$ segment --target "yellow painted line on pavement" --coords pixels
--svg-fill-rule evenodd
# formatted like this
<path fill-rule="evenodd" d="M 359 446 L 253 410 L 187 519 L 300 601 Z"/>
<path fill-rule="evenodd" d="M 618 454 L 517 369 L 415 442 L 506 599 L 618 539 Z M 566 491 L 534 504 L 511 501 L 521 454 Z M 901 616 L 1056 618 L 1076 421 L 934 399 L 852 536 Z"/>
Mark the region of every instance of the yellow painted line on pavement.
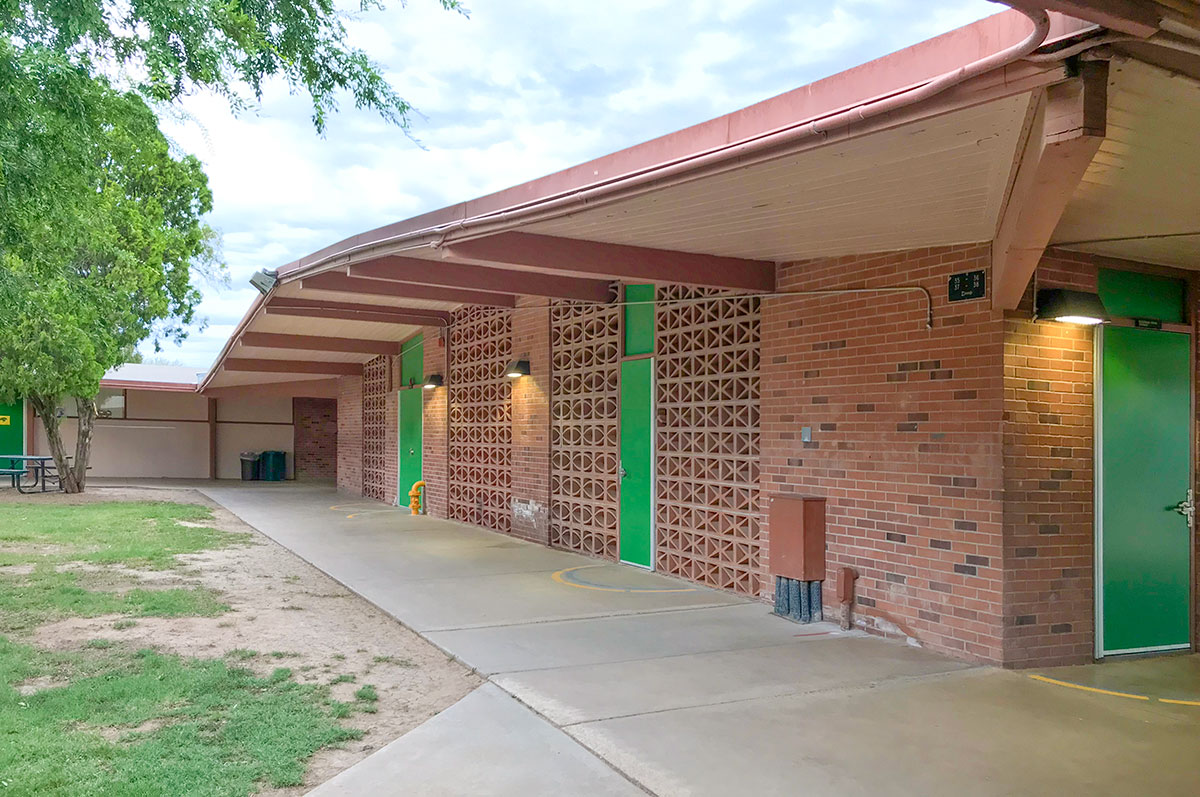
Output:
<path fill-rule="evenodd" d="M 1176 705 L 1195 706 L 1200 707 L 1200 701 L 1180 700 L 1176 699 L 1158 698 L 1159 702 Z"/>
<path fill-rule="evenodd" d="M 1029 678 L 1037 681 L 1059 686 L 1085 691 L 1093 693 L 1136 700 L 1149 701 L 1152 699 L 1148 696 L 1135 694 L 1104 689 L 1082 685 L 1050 678 L 1041 675 L 1031 674 Z"/>
<path fill-rule="evenodd" d="M 604 565 L 585 565 L 563 569 L 552 574 L 552 579 L 561 584 L 577 588 L 598 591 L 643 594 L 694 592 L 696 588 L 644 589 L 612 587 L 583 583 L 567 578 L 567 574 L 584 569 L 599 567 Z"/>
<path fill-rule="evenodd" d="M 328 508 L 332 511 L 344 511 L 348 509 L 357 510 L 346 516 L 349 520 L 361 515 L 377 513 L 392 512 L 397 511 L 399 507 L 364 503 L 357 504 L 341 505 L 334 505 Z"/>

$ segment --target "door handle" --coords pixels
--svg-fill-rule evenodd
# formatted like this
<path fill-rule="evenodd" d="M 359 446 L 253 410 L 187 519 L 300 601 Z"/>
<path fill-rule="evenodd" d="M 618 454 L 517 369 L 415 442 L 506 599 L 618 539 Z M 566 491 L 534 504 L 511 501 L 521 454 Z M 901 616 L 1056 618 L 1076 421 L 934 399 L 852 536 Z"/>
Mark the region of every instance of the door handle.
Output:
<path fill-rule="evenodd" d="M 1178 503 L 1172 509 L 1187 518 L 1189 528 L 1194 528 L 1196 507 L 1195 506 L 1193 490 L 1189 489 L 1185 500 Z"/>
<path fill-rule="evenodd" d="M 621 465 L 619 468 L 619 475 L 622 480 L 628 476 L 627 470 Z"/>

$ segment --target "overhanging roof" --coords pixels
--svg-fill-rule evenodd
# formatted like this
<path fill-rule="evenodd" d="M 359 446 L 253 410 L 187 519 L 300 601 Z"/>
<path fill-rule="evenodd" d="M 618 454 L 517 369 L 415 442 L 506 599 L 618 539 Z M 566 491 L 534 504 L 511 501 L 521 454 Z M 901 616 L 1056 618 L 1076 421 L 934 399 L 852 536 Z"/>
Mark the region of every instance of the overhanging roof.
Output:
<path fill-rule="evenodd" d="M 356 235 L 280 268 L 280 284 L 251 308 L 222 353 L 205 387 L 298 379 L 295 374 L 236 372 L 221 367 L 227 359 L 297 361 L 297 372 L 313 370 L 300 362 L 362 363 L 376 353 L 266 346 L 270 339 L 242 340 L 244 332 L 401 342 L 423 326 L 444 326 L 446 314 L 466 303 L 510 307 L 520 295 L 569 298 L 603 295 L 607 281 L 679 282 L 758 291 L 771 289 L 775 264 L 818 257 L 988 241 L 995 237 L 1045 87 L 1070 79 L 1073 69 L 1061 59 L 1019 61 L 983 73 L 930 99 L 860 120 L 838 112 L 898 96 L 930 79 L 995 52 L 1029 34 L 1029 19 L 1008 11 L 738 112 L 501 192 Z M 1061 47 L 1096 32 L 1095 25 L 1053 15 L 1050 41 Z M 815 121 L 832 115 L 847 120 L 811 136 Z"/>

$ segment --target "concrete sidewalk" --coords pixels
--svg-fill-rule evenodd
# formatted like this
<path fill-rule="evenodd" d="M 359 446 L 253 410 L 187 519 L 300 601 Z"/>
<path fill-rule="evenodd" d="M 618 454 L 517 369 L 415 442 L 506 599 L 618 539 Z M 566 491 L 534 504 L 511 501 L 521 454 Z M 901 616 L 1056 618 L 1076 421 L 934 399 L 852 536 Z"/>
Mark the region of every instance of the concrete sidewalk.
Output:
<path fill-rule="evenodd" d="M 546 548 L 457 523 L 410 516 L 405 511 L 311 486 L 201 483 L 198 489 L 491 679 L 492 683 L 316 790 L 315 794 L 614 794 L 1005 795 L 1120 794 L 1193 795 L 1200 793 L 1200 707 L 1084 691 L 990 668 L 974 668 L 901 644 L 839 631 L 831 625 L 799 626 L 771 615 L 767 606 L 655 574 Z"/>

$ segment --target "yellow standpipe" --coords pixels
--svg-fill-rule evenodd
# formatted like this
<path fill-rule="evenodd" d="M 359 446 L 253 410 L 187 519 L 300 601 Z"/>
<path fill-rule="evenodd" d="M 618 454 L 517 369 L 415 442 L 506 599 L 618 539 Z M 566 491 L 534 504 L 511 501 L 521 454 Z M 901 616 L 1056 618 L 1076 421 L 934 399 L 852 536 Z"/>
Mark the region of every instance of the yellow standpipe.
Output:
<path fill-rule="evenodd" d="M 422 492 L 426 484 L 424 480 L 416 481 L 409 493 L 411 514 L 419 516 L 421 508 L 421 498 Z"/>

